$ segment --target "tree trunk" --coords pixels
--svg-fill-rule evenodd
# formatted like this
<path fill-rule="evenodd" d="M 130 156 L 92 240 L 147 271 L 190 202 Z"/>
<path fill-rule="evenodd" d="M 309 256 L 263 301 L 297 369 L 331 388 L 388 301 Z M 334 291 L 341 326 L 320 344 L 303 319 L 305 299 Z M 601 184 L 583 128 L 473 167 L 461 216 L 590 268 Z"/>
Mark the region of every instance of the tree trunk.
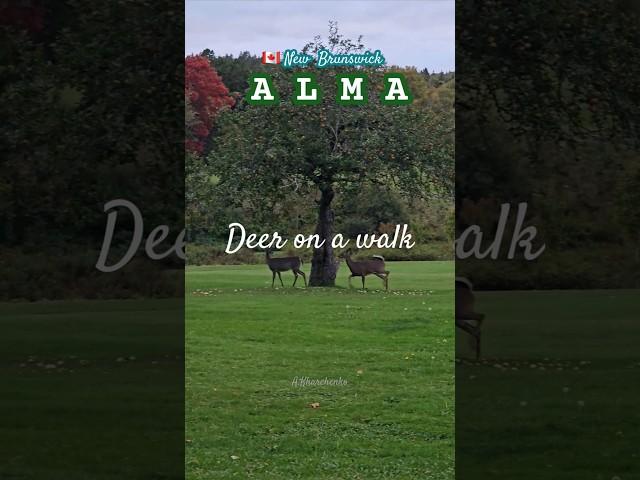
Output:
<path fill-rule="evenodd" d="M 334 214 L 331 205 L 334 195 L 333 187 L 329 186 L 321 188 L 321 198 L 319 204 L 318 222 L 315 233 L 324 241 L 324 245 L 320 248 L 314 250 L 309 286 L 335 286 L 335 281 L 338 264 L 335 259 L 331 242 L 333 238 Z"/>

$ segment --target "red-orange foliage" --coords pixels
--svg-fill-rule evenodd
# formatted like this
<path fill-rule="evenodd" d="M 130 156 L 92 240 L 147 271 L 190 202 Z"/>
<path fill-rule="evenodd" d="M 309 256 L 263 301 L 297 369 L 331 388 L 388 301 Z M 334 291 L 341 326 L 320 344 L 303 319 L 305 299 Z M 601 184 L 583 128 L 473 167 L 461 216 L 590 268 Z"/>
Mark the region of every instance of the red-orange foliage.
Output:
<path fill-rule="evenodd" d="M 208 59 L 202 56 L 191 55 L 185 58 L 185 91 L 187 99 L 191 104 L 198 117 L 198 122 L 192 128 L 193 138 L 186 140 L 186 149 L 191 152 L 202 153 L 208 136 L 213 126 L 214 120 L 219 111 L 226 106 L 232 106 L 234 102 L 222 80 L 210 63 Z"/>

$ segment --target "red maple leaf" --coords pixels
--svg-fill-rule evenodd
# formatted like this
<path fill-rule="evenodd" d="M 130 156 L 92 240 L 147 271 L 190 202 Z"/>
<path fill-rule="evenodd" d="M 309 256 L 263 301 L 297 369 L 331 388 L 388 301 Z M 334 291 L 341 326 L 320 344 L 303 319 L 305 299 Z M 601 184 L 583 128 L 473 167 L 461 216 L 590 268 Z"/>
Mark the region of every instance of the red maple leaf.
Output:
<path fill-rule="evenodd" d="M 270 54 L 269 54 L 267 58 L 272 61 L 273 59 L 274 61 L 275 57 L 272 53 Z"/>

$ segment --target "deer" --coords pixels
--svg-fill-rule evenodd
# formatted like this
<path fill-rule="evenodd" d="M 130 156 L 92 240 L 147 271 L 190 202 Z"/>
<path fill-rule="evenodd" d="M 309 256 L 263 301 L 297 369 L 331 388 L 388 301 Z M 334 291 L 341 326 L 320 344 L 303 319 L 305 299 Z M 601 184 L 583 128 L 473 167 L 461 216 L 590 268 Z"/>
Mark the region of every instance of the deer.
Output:
<path fill-rule="evenodd" d="M 469 280 L 463 277 L 456 277 L 455 282 L 456 291 L 455 296 L 455 326 L 471 335 L 475 342 L 476 360 L 479 360 L 481 355 L 481 327 L 485 315 L 474 311 L 475 298 L 473 294 L 473 286 Z"/>
<path fill-rule="evenodd" d="M 386 290 L 388 291 L 388 279 L 390 272 L 385 269 L 385 259 L 380 255 L 374 255 L 371 259 L 360 261 L 352 260 L 351 255 L 351 250 L 347 249 L 341 256 L 346 262 L 352 274 L 348 278 L 349 288 L 352 288 L 351 279 L 353 277 L 362 277 L 362 288 L 365 289 L 365 276 L 372 274 L 382 279 Z"/>
<path fill-rule="evenodd" d="M 281 276 L 281 272 L 284 272 L 290 270 L 294 273 L 295 277 L 293 284 L 294 288 L 300 274 L 303 278 L 305 286 L 307 288 L 306 275 L 300 268 L 303 263 L 302 259 L 299 256 L 275 258 L 271 257 L 271 250 L 266 250 L 266 262 L 273 275 L 272 278 L 272 288 L 274 288 L 275 278 L 276 274 L 277 274 L 283 288 L 284 286 Z"/>

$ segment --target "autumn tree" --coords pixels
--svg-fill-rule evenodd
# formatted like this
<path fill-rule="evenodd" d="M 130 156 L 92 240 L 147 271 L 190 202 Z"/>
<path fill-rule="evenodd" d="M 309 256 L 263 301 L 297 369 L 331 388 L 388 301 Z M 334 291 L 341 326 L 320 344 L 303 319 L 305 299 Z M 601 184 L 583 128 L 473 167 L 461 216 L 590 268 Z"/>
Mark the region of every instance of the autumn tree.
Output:
<path fill-rule="evenodd" d="M 185 93 L 186 99 L 192 110 L 189 118 L 184 118 L 190 129 L 191 135 L 187 135 L 186 142 L 187 152 L 202 153 L 212 128 L 215 116 L 225 107 L 233 105 L 234 101 L 225 85 L 207 58 L 200 56 L 190 55 L 185 60 Z"/>
<path fill-rule="evenodd" d="M 367 183 L 383 186 L 395 185 L 403 194 L 425 196 L 449 193 L 453 187 L 453 117 L 426 110 L 419 111 L 402 106 L 383 105 L 377 100 L 382 84 L 383 69 L 366 70 L 369 80 L 369 102 L 364 105 L 340 105 L 335 101 L 336 74 L 363 71 L 343 68 L 313 69 L 324 100 L 318 105 L 293 105 L 294 90 L 291 72 L 275 67 L 271 74 L 281 100 L 278 106 L 246 106 L 220 118 L 219 129 L 210 159 L 213 168 L 220 181 L 219 186 L 228 198 L 240 202 L 256 199 L 275 199 L 291 192 L 316 192 L 317 222 L 315 233 L 325 242 L 313 252 L 310 286 L 334 286 L 337 269 L 337 264 L 331 243 L 334 233 L 334 201 L 337 192 L 347 189 L 357 190 Z M 364 52 L 364 44 L 346 39 L 338 33 L 337 26 L 332 22 L 327 41 L 317 37 L 302 50 L 311 54 L 325 48 L 339 54 Z"/>

